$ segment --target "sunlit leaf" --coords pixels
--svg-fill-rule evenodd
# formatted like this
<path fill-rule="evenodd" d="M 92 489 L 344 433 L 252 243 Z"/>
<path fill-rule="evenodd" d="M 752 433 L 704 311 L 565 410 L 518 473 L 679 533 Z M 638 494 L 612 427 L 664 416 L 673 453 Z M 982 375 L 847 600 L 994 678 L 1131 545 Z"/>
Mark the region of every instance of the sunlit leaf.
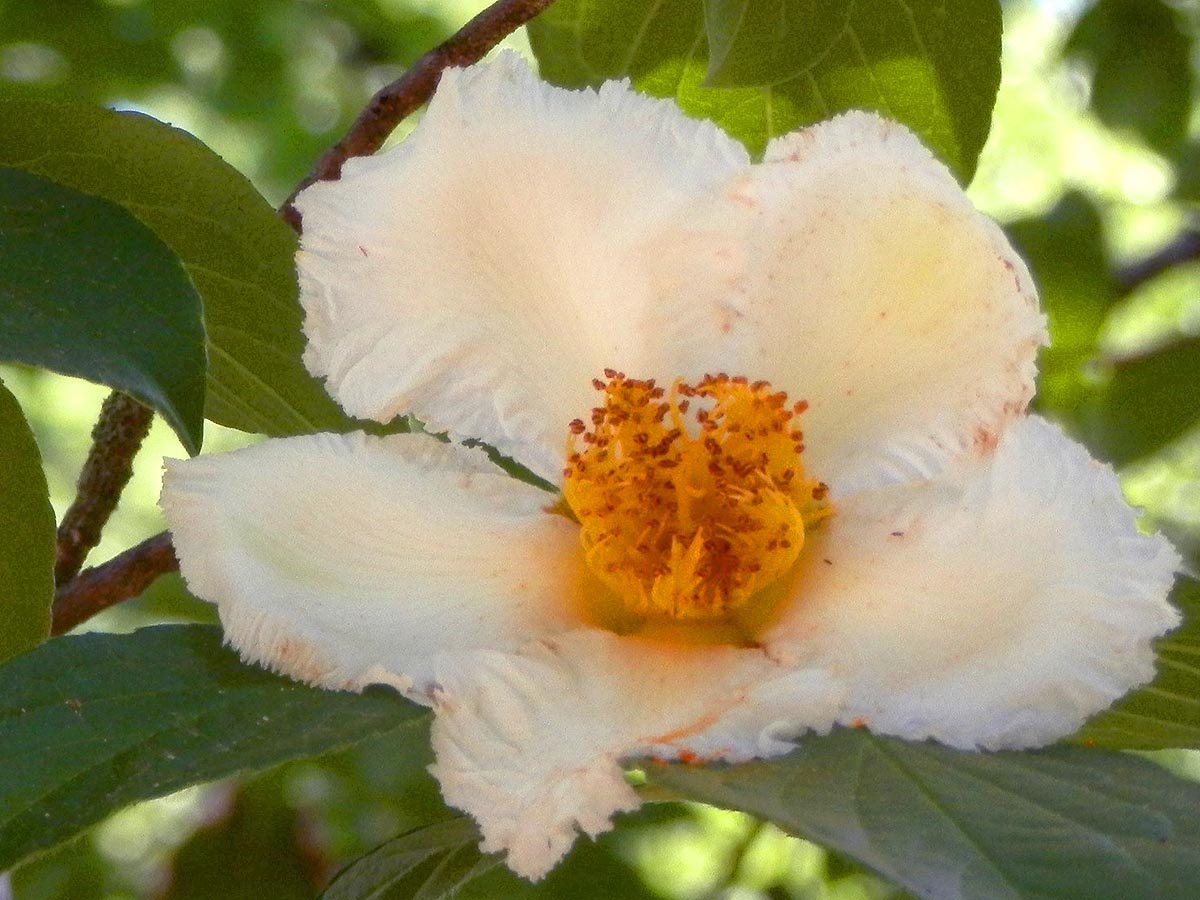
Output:
<path fill-rule="evenodd" d="M 730 65 L 740 77 L 754 79 L 756 87 L 704 87 L 709 63 L 703 0 L 663 0 L 649 5 L 638 0 L 560 0 L 529 25 L 531 42 L 544 76 L 558 84 L 577 86 L 628 76 L 639 90 L 676 100 L 689 114 L 710 118 L 758 154 L 770 138 L 852 108 L 874 109 L 911 127 L 966 183 L 973 173 L 978 154 L 986 139 L 999 79 L 1001 16 L 997 0 L 895 0 L 885 3 L 840 4 L 832 0 L 809 4 L 835 16 L 849 8 L 849 19 L 834 44 L 814 58 L 812 48 L 788 40 L 789 32 L 766 27 L 773 10 L 801 10 L 806 4 L 775 0 L 741 0 L 742 6 L 711 0 L 710 6 L 743 13 L 743 28 L 724 27 L 721 49 L 725 51 L 714 80 L 723 80 Z M 819 30 L 818 43 L 830 36 Z M 769 77 L 767 64 L 778 73 Z"/>
<path fill-rule="evenodd" d="M 1130 755 L 1097 749 L 1062 747 L 1039 752 L 993 754 L 950 750 L 931 743 L 910 743 L 874 736 L 863 730 L 841 730 L 822 738 L 805 739 L 789 757 L 728 767 L 647 765 L 650 779 L 693 799 L 750 812 L 794 834 L 841 851 L 921 898 L 948 900 L 1158 900 L 1192 895 L 1200 865 L 1200 785 L 1180 780 L 1154 764 Z"/>
<path fill-rule="evenodd" d="M 206 626 L 161 626 L 123 635 L 91 634 L 58 638 L 0 667 L 0 870 L 32 853 L 53 847 L 130 802 L 164 795 L 182 787 L 352 745 L 396 727 L 425 712 L 387 689 L 373 689 L 361 695 L 319 690 L 241 663 L 233 652 L 221 646 L 220 629 Z"/>
<path fill-rule="evenodd" d="M 709 53 L 706 86 L 738 87 L 772 85 L 803 74 L 819 63 L 822 57 L 833 49 L 849 26 L 854 0 L 703 0 Z"/>
<path fill-rule="evenodd" d="M 50 612 L 54 589 L 55 518 L 48 497 L 47 485 L 37 445 L 19 406 L 12 394 L 0 382 L 0 661 L 32 648 L 49 636 Z"/>
<path fill-rule="evenodd" d="M 201 301 L 177 257 L 158 237 L 120 206 L 15 168 L 0 168 L 0 359 L 41 366 L 123 390 L 159 411 L 192 454 L 198 452 L 202 440 L 206 366 Z"/>
<path fill-rule="evenodd" d="M 239 429 L 278 435 L 351 428 L 351 424 L 299 361 L 304 346 L 293 264 L 295 237 L 244 177 L 189 134 L 136 113 L 119 113 L 80 104 L 0 99 L 0 164 L 20 168 L 123 207 L 156 234 L 179 257 L 203 299 L 209 358 L 206 416 L 217 422 Z"/>
<path fill-rule="evenodd" d="M 1200 748 L 1200 582 L 1181 575 L 1170 599 L 1183 614 L 1183 625 L 1157 643 L 1158 674 L 1152 683 L 1121 700 L 1113 708 L 1090 721 L 1074 740 L 1082 743 L 1121 749 L 1151 750 L 1173 748 Z"/>

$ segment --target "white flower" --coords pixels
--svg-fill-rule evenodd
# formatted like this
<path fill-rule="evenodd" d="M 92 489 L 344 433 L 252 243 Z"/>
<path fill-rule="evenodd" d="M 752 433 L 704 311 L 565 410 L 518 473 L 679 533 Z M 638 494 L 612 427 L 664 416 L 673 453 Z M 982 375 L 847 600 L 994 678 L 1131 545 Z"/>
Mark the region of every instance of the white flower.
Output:
<path fill-rule="evenodd" d="M 436 431 L 483 440 L 561 488 L 566 498 L 507 477 L 481 451 L 423 436 L 318 435 L 277 440 L 225 456 L 170 463 L 163 500 L 184 574 L 195 593 L 218 604 L 229 641 L 247 658 L 323 687 L 353 689 L 381 681 L 434 708 L 435 773 L 447 799 L 480 822 L 486 851 L 504 851 L 513 870 L 537 879 L 565 853 L 580 830 L 594 836 L 638 802 L 619 765 L 627 757 L 742 760 L 788 752 L 790 738 L 839 723 L 964 748 L 1030 748 L 1062 737 L 1153 673 L 1151 641 L 1178 620 L 1165 598 L 1179 558 L 1161 537 L 1140 535 L 1113 473 L 1043 420 L 1025 415 L 1044 326 L 1028 271 L 997 228 L 974 210 L 946 170 L 900 125 L 855 112 L 773 141 L 759 166 L 718 129 L 613 82 L 592 93 L 548 88 L 512 56 L 446 75 L 417 133 L 390 152 L 348 162 L 340 182 L 314 185 L 299 198 L 305 233 L 298 259 L 311 369 L 350 414 L 385 421 L 410 411 Z"/>

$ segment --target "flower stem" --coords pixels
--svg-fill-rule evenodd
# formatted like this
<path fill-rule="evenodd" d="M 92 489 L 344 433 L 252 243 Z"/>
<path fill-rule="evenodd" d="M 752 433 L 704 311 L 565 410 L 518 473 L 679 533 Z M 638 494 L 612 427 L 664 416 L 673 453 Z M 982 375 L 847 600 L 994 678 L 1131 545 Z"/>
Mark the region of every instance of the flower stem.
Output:
<path fill-rule="evenodd" d="M 179 569 L 168 532 L 160 533 L 101 565 L 77 574 L 88 552 L 98 543 L 100 532 L 131 473 L 131 461 L 148 429 L 153 412 L 116 391 L 106 402 L 93 435 L 94 444 L 80 479 L 78 496 L 59 529 L 55 582 L 59 585 L 53 605 L 53 634 L 60 634 L 107 608 L 139 594 L 160 575 Z M 445 68 L 475 63 L 507 36 L 549 6 L 554 0 L 497 0 L 446 41 L 421 57 L 397 80 L 377 92 L 342 139 L 322 155 L 280 209 L 280 216 L 298 232 L 302 223 L 292 203 L 298 193 L 314 182 L 337 178 L 346 159 L 376 152 L 396 125 L 430 99 Z M 144 427 L 136 425 L 139 414 L 145 417 Z"/>
<path fill-rule="evenodd" d="M 122 491 L 132 474 L 132 462 L 152 423 L 153 410 L 126 394 L 115 390 L 105 400 L 92 434 L 93 443 L 78 479 L 76 498 L 65 514 L 57 532 L 55 583 L 61 585 L 71 580 L 79 571 L 87 555 L 99 542 L 102 530 L 118 503 Z"/>
<path fill-rule="evenodd" d="M 57 590 L 52 609 L 52 634 L 59 636 L 107 608 L 139 594 L 161 575 L 177 569 L 178 565 L 169 534 L 163 532 L 144 541 L 103 564 L 86 570 Z"/>
<path fill-rule="evenodd" d="M 1117 271 L 1116 276 L 1123 297 L 1156 276 L 1170 269 L 1200 259 L 1200 230 L 1191 228 L 1181 232 L 1172 240 L 1154 253 Z"/>

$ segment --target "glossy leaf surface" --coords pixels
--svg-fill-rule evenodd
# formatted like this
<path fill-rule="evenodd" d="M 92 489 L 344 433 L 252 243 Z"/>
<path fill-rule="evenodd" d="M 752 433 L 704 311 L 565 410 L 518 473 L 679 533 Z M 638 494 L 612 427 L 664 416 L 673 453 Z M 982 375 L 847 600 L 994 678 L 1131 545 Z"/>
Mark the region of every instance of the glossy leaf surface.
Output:
<path fill-rule="evenodd" d="M 0 357 L 95 381 L 129 393 L 161 413 L 190 452 L 197 453 L 202 440 L 205 387 L 205 356 L 201 301 L 177 257 L 155 234 L 120 206 L 18 169 L 0 168 Z"/>
<path fill-rule="evenodd" d="M 939 0 L 903 0 L 872 4 L 830 0 L 808 3 L 785 0 L 709 0 L 707 30 L 703 0 L 667 0 L 649 5 L 638 0 L 560 0 L 530 24 L 530 38 L 544 77 L 564 86 L 595 85 L 607 79 L 629 77 L 638 90 L 675 100 L 688 114 L 710 118 L 759 155 L 770 138 L 853 108 L 872 109 L 910 126 L 950 167 L 964 183 L 969 181 L 988 132 L 999 79 L 1001 16 L 997 0 L 962 0 L 951 5 Z M 809 18 L 790 20 L 788 28 L 777 28 L 779 15 L 799 16 L 809 7 L 846 24 L 831 30 Z M 710 45 L 720 54 L 714 67 L 710 57 Z M 727 81 L 755 86 L 726 87 Z"/>
<path fill-rule="evenodd" d="M 220 629 L 206 626 L 160 626 L 122 635 L 94 634 L 58 638 L 0 667 L 0 867 L 7 867 L 29 854 L 50 848 L 131 802 L 163 795 L 186 786 L 226 776 L 265 769 L 280 762 L 348 746 L 394 728 L 425 712 L 387 689 L 372 689 L 361 695 L 316 689 L 241 663 L 232 651 L 221 646 Z"/>
<path fill-rule="evenodd" d="M 874 736 L 864 730 L 841 730 L 823 738 L 806 739 L 787 757 L 730 767 L 647 766 L 648 777 L 695 800 L 753 813 L 792 833 L 840 851 L 920 897 L 941 900 L 1157 900 L 1190 896 L 1200 862 L 1200 785 L 1182 781 L 1147 760 L 1093 748 L 1056 748 L 1039 752 L 993 754 L 955 751 L 930 743 L 910 743 Z"/>
<path fill-rule="evenodd" d="M 135 113 L 121 113 L 80 104 L 11 99 L 0 101 L 0 164 L 20 168 L 123 207 L 157 235 L 178 256 L 204 301 L 209 363 L 206 415 L 215 422 L 242 430 L 277 435 L 348 429 L 354 426 L 303 367 L 300 357 L 304 345 L 293 263 L 296 237 L 242 175 L 188 133 Z"/>

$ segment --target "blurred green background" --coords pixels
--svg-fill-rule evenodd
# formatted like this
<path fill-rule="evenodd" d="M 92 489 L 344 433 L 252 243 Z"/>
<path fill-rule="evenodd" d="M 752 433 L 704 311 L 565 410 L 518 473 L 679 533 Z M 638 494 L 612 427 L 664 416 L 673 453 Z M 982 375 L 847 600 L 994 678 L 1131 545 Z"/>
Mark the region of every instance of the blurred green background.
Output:
<path fill-rule="evenodd" d="M 992 131 L 970 194 L 1004 225 L 1031 263 L 1050 316 L 1055 345 L 1043 355 L 1039 405 L 1121 470 L 1128 497 L 1146 509 L 1146 527 L 1166 530 L 1195 567 L 1200 559 L 1200 226 L 1200 117 L 1195 84 L 1200 65 L 1200 5 L 1192 0 L 1011 0 L 1005 4 L 1004 76 Z M 369 95 L 486 4 L 467 0 L 172 0 L 0 0 L 0 92 L 66 97 L 143 111 L 193 132 L 253 180 L 266 197 L 277 204 L 321 152 L 340 135 Z M 0 878 L 0 900 L 134 898 L 300 900 L 313 897 L 339 866 L 402 830 L 447 814 L 427 773 L 426 742 L 383 738 L 345 754 L 289 765 L 251 782 L 217 784 L 125 810 L 66 848 Z M 647 808 L 595 846 L 585 841 L 558 872 L 528 896 L 871 900 L 901 896 L 854 865 L 740 815 L 690 806 Z M 38 435 L 57 512 L 65 510 L 105 389 L 28 369 L 0 365 L 0 375 L 20 400 Z M 164 527 L 155 505 L 162 457 L 184 455 L 169 429 L 156 422 L 116 517 L 90 562 L 98 562 Z M 172 577 L 88 625 L 123 631 L 151 621 L 212 621 L 214 616 Z M 206 451 L 227 450 L 252 438 L 209 425 Z M 506 44 L 528 52 L 522 33 Z M 1180 756 L 1175 765 L 1195 771 L 1194 760 Z M 470 895 L 488 896 L 487 882 Z"/>

